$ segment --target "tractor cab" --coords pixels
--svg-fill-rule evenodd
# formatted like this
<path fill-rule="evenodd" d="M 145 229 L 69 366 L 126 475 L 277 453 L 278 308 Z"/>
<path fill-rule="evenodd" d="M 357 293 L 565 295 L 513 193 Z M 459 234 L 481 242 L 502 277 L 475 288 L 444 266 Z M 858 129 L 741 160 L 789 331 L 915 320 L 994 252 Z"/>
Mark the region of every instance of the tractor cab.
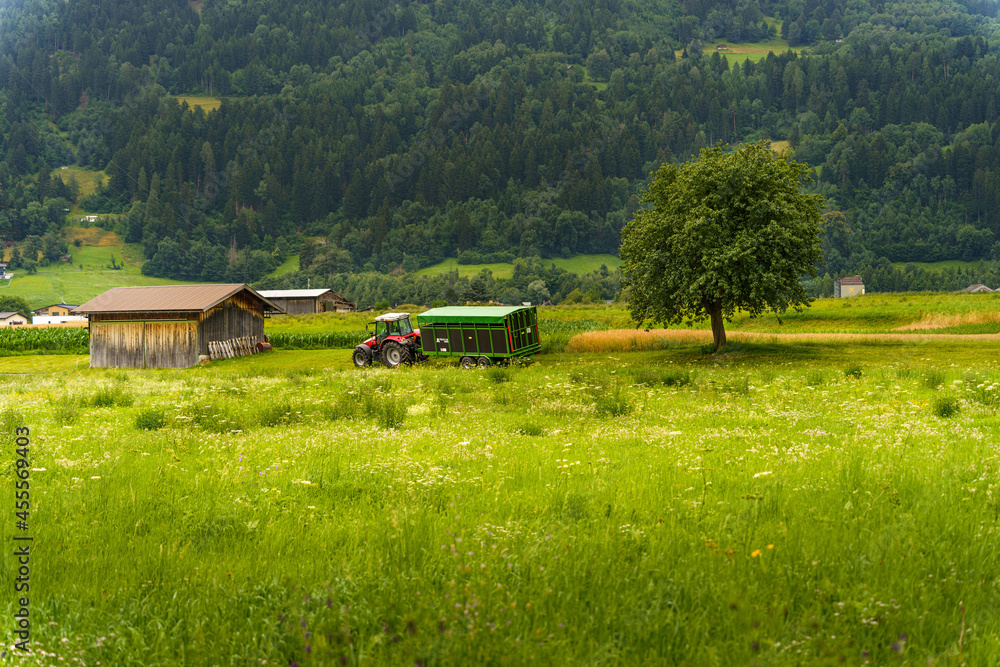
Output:
<path fill-rule="evenodd" d="M 405 337 L 415 332 L 410 322 L 408 313 L 389 313 L 384 315 L 377 317 L 374 323 L 375 333 L 375 338 L 380 342 L 391 336 Z"/>
<path fill-rule="evenodd" d="M 392 368 L 415 361 L 421 361 L 426 358 L 420 347 L 419 330 L 415 330 L 412 326 L 409 313 L 387 313 L 377 317 L 366 325 L 366 333 L 373 335 L 355 348 L 353 359 L 356 366 L 366 366 L 377 360 Z"/>

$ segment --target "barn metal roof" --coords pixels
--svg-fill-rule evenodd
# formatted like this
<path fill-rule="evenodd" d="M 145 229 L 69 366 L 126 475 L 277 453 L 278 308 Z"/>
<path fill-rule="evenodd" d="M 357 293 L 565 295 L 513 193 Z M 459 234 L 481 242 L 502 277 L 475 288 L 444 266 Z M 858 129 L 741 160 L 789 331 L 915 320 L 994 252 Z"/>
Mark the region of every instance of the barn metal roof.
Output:
<path fill-rule="evenodd" d="M 205 284 L 201 285 L 181 285 L 122 287 L 114 288 L 75 308 L 72 312 L 76 314 L 140 312 L 158 311 L 179 312 L 206 311 L 228 298 L 244 290 L 258 299 L 268 308 L 280 312 L 284 310 L 245 284 Z"/>
<path fill-rule="evenodd" d="M 326 287 L 325 289 L 302 289 L 280 290 L 263 290 L 259 291 L 260 296 L 271 299 L 278 298 L 314 298 L 333 291 Z"/>

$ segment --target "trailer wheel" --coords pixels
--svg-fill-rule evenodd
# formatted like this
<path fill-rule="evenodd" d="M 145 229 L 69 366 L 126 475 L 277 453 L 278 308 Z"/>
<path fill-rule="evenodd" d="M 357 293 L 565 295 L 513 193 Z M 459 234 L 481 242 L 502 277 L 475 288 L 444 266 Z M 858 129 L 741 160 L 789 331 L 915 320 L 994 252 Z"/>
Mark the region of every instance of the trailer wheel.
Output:
<path fill-rule="evenodd" d="M 359 368 L 371 365 L 372 360 L 370 351 L 367 350 L 366 347 L 360 346 L 354 349 L 352 356 L 352 360 L 355 366 Z"/>
<path fill-rule="evenodd" d="M 487 369 L 491 364 L 491 360 L 487 357 L 483 356 L 478 358 L 477 364 L 480 369 Z"/>
<path fill-rule="evenodd" d="M 476 366 L 476 362 L 474 358 L 469 356 L 462 356 L 459 363 L 462 368 L 467 370 L 472 368 Z"/>
<path fill-rule="evenodd" d="M 403 364 L 410 363 L 409 350 L 394 341 L 389 340 L 384 342 L 382 346 L 382 357 L 386 366 L 390 368 L 395 368 Z"/>

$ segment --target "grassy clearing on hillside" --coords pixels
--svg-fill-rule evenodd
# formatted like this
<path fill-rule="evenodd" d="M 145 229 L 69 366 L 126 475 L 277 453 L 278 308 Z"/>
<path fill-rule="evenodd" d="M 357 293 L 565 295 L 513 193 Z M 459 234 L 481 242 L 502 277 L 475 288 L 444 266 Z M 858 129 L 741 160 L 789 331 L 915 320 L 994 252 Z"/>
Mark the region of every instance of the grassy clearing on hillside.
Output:
<path fill-rule="evenodd" d="M 576 65 L 573 67 L 578 68 L 582 71 L 584 84 L 585 83 L 592 86 L 598 91 L 602 91 L 607 88 L 608 84 L 606 81 L 600 82 L 592 80 L 586 67 L 582 65 Z"/>
<path fill-rule="evenodd" d="M 527 368 L 463 372 L 437 363 L 411 369 L 355 371 L 346 351 L 263 354 L 181 371 L 68 371 L 16 376 L 0 394 L 4 426 L 28 425 L 31 429 L 32 641 L 30 664 L 299 664 L 644 663 L 735 664 L 994 664 L 1000 659 L 998 502 L 1000 371 L 989 344 L 885 345 L 852 364 L 854 346 L 833 342 L 807 359 L 747 344 L 743 355 L 703 357 L 696 344 L 656 353 L 541 357 Z M 8 489 L 16 482 L 12 464 L 3 472 Z M 13 618 L 13 596 L 5 597 L 3 611 Z"/>
<path fill-rule="evenodd" d="M 213 97 L 203 96 L 173 96 L 180 104 L 186 102 L 192 110 L 196 107 L 201 107 L 207 114 L 221 106 L 221 99 Z"/>
<path fill-rule="evenodd" d="M 742 63 L 748 60 L 756 62 L 766 57 L 768 53 L 779 54 L 791 50 L 797 53 L 806 53 L 808 49 L 790 49 L 788 41 L 776 37 L 775 39 L 754 43 L 736 43 L 723 40 L 716 40 L 703 46 L 703 56 L 711 56 L 712 52 L 717 52 L 728 60 L 728 64 Z M 767 22 L 775 27 L 776 33 L 780 35 L 782 24 L 782 20 L 766 17 Z M 680 58 L 684 49 L 675 51 L 675 57 Z M 724 43 L 727 48 L 721 50 L 717 48 Z"/>
<path fill-rule="evenodd" d="M 472 277 L 479 274 L 484 269 L 489 269 L 495 278 L 511 278 L 513 274 L 513 264 L 498 263 L 471 265 L 458 264 L 456 259 L 447 259 L 437 264 L 419 269 L 409 275 L 418 276 L 432 276 L 455 271 L 462 277 Z"/>
<path fill-rule="evenodd" d="M 606 266 L 609 271 L 613 272 L 620 266 L 621 261 L 617 256 L 608 254 L 598 254 L 594 255 L 580 255 L 569 258 L 558 258 L 543 261 L 547 264 L 553 263 L 558 267 L 572 273 L 582 274 L 591 272 L 599 269 L 602 264 Z"/>
<path fill-rule="evenodd" d="M 31 275 L 15 271 L 12 281 L 0 281 L 0 295 L 20 296 L 26 299 L 33 308 L 60 302 L 80 304 L 114 287 L 146 285 L 183 284 L 178 281 L 145 276 L 128 266 L 122 270 L 105 269 L 98 261 L 103 258 L 99 248 L 90 248 L 88 253 L 80 255 L 85 259 L 91 256 L 93 263 L 84 260 L 85 271 L 63 264 L 58 266 L 46 267 Z"/>
<path fill-rule="evenodd" d="M 26 299 L 33 308 L 61 302 L 80 304 L 114 287 L 129 286 L 176 284 L 185 284 L 180 281 L 144 276 L 134 254 L 137 247 L 122 246 L 119 235 L 98 228 L 68 227 L 67 232 L 71 262 L 57 262 L 45 267 L 40 267 L 35 275 L 16 270 L 12 281 L 0 281 L 0 295 L 20 296 Z M 77 248 L 72 242 L 79 238 L 84 244 Z M 112 257 L 119 268 L 111 270 Z"/>
<path fill-rule="evenodd" d="M 79 195 L 81 198 L 91 195 L 96 191 L 98 184 L 106 182 L 106 177 L 103 171 L 88 170 L 77 166 L 63 166 L 55 171 L 66 185 L 75 180 L 79 189 Z"/>
<path fill-rule="evenodd" d="M 291 255 L 284 260 L 274 271 L 269 274 L 270 277 L 279 277 L 288 273 L 299 270 L 299 255 Z"/>
<path fill-rule="evenodd" d="M 80 240 L 82 244 L 87 246 L 108 247 L 120 247 L 122 243 L 121 237 L 116 233 L 96 227 L 78 227 L 68 226 L 64 228 L 66 238 L 72 244 L 75 240 Z"/>
<path fill-rule="evenodd" d="M 447 259 L 437 264 L 422 268 L 412 274 L 416 276 L 426 275 L 430 276 L 457 270 L 460 276 L 469 277 L 477 275 L 485 268 L 491 270 L 495 278 L 509 278 L 513 276 L 513 265 L 505 263 L 482 264 L 476 265 L 461 265 L 454 259 Z M 569 272 L 579 274 L 588 273 L 599 269 L 603 263 L 613 273 L 622 262 L 617 256 L 608 254 L 596 254 L 594 255 L 580 255 L 568 258 L 554 258 L 541 260 L 546 266 L 553 264 Z"/>

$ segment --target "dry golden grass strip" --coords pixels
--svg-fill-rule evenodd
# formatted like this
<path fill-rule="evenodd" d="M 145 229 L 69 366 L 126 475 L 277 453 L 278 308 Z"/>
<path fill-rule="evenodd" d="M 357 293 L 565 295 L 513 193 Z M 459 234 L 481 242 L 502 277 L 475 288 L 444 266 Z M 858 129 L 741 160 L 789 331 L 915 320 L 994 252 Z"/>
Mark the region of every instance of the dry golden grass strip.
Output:
<path fill-rule="evenodd" d="M 654 350 L 673 345 L 712 342 L 712 335 L 710 331 L 700 330 L 671 330 L 657 329 L 651 330 L 615 329 L 610 330 L 585 332 L 572 337 L 567 345 L 566 352 L 577 353 L 626 352 Z"/>
<path fill-rule="evenodd" d="M 892 329 L 896 331 L 907 331 L 932 330 L 970 324 L 990 324 L 1000 322 L 1000 312 L 992 311 L 977 312 L 951 315 L 943 314 L 926 314 L 918 321 Z"/>
<path fill-rule="evenodd" d="M 91 246 L 119 246 L 123 243 L 121 237 L 116 233 L 96 227 L 65 227 L 67 241 L 72 242 L 80 238 L 82 243 Z"/>
<path fill-rule="evenodd" d="M 710 343 L 713 338 L 709 330 L 654 329 L 650 330 L 616 329 L 612 330 L 584 332 L 571 338 L 566 347 L 568 353 L 608 353 L 650 351 L 674 345 Z M 1000 341 L 1000 334 L 862 334 L 840 333 L 803 333 L 781 334 L 734 331 L 726 333 L 730 341 L 765 343 L 798 342 L 829 343 L 901 343 L 921 341 Z"/>

